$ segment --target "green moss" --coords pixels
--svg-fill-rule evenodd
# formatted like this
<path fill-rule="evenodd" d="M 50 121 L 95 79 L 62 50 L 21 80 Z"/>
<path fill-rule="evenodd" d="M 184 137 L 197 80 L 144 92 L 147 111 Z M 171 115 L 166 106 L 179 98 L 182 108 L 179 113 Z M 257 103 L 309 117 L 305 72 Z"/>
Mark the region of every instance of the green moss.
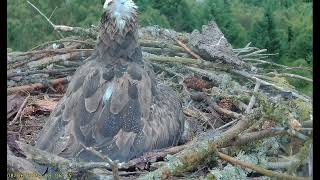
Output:
<path fill-rule="evenodd" d="M 176 167 L 174 172 L 172 172 L 172 175 L 178 176 L 182 174 L 184 172 L 192 170 L 195 166 L 193 165 L 198 164 L 207 164 L 216 160 L 217 160 L 218 156 L 218 154 L 216 154 L 216 148 L 214 144 L 210 143 L 209 142 L 208 148 L 201 148 L 198 150 L 196 149 L 181 158 L 180 157 L 180 162 L 177 167 Z"/>
<path fill-rule="evenodd" d="M 303 162 L 308 156 L 309 154 L 310 144 L 312 143 L 312 139 L 308 139 L 300 149 L 299 151 L 295 156 L 297 161 L 292 164 L 289 168 L 288 170 L 290 173 L 294 173 Z"/>
<path fill-rule="evenodd" d="M 288 119 L 290 112 L 288 107 L 285 102 L 280 100 L 280 101 L 275 103 L 270 101 L 265 95 L 261 93 L 257 93 L 257 98 L 258 104 L 260 104 L 262 108 L 264 113 L 263 118 L 269 120 L 274 121 L 282 124 L 288 121 Z"/>
<path fill-rule="evenodd" d="M 272 80 L 277 86 L 286 87 L 290 89 L 295 89 L 295 87 L 291 85 L 285 77 L 281 77 L 275 76 L 271 78 Z"/>
<path fill-rule="evenodd" d="M 304 121 L 305 121 L 310 119 L 310 114 L 312 111 L 312 109 L 311 104 L 305 102 L 299 99 L 295 99 L 289 102 L 290 109 L 291 108 L 294 112 L 295 110 L 297 117 L 298 115 L 299 120 Z"/>
<path fill-rule="evenodd" d="M 245 103 L 249 103 L 251 97 L 244 93 L 243 93 L 236 95 L 231 95 L 225 91 L 219 88 L 215 87 L 213 87 L 212 89 L 211 87 L 211 92 L 209 92 L 213 95 L 220 97 L 222 99 L 231 99 L 231 100 L 236 102 L 237 101 L 241 101 Z"/>

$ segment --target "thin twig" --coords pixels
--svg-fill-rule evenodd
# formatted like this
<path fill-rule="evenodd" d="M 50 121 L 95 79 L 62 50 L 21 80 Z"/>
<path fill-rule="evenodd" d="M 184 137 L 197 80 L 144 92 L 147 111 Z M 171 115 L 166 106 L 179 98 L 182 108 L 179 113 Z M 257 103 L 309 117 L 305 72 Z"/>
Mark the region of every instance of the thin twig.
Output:
<path fill-rule="evenodd" d="M 39 15 L 42 15 L 50 24 L 54 29 L 56 25 L 52 23 L 52 22 L 45 14 L 44 16 L 44 12 L 43 14 L 36 6 L 31 3 L 32 2 L 27 1 L 28 5 L 29 4 L 41 14 Z M 57 31 L 62 38 L 64 38 L 64 37 L 61 33 Z"/>
<path fill-rule="evenodd" d="M 15 117 L 10 123 L 9 126 L 10 124 L 10 126 L 14 124 L 20 116 L 22 112 L 22 111 L 26 105 L 30 96 L 30 94 L 27 95 L 29 96 L 27 96 L 22 104 L 19 109 Z"/>
<path fill-rule="evenodd" d="M 18 138 L 20 141 L 21 137 L 21 132 L 23 128 L 22 121 L 22 116 L 20 116 L 19 119 L 19 125 L 20 127 L 18 133 Z M 21 113 L 24 112 L 25 109 L 23 109 Z"/>
<path fill-rule="evenodd" d="M 239 120 L 236 120 L 238 119 L 234 120 L 230 122 L 229 122 L 222 126 L 217 129 L 217 130 L 221 130 L 233 124 Z"/>
<path fill-rule="evenodd" d="M 301 95 L 298 93 L 292 90 L 287 89 L 283 87 L 279 86 L 276 85 L 260 79 L 256 77 L 255 76 L 255 75 L 247 73 L 247 72 L 237 70 L 233 69 L 235 70 L 231 70 L 231 72 L 245 77 L 249 79 L 257 81 L 258 80 L 259 80 L 261 84 L 269 86 L 271 86 L 276 89 L 283 92 L 290 92 L 293 96 L 298 98 L 306 102 L 311 102 L 311 98 L 307 96 L 303 95 Z"/>
<path fill-rule="evenodd" d="M 248 54 L 240 56 L 242 58 L 251 56 L 256 55 L 260 53 L 265 52 L 268 50 L 266 49 L 261 49 L 259 50 L 258 50 Z"/>
<path fill-rule="evenodd" d="M 256 84 L 254 88 L 253 94 L 251 98 L 249 103 L 245 112 L 246 114 L 250 112 L 256 101 L 255 93 L 257 93 L 260 87 L 261 83 L 258 79 L 256 82 Z"/>
<path fill-rule="evenodd" d="M 103 154 L 102 154 L 94 149 L 95 148 L 89 147 L 87 147 L 83 144 L 81 144 L 86 150 L 91 152 L 99 157 L 105 161 L 111 166 L 109 167 L 112 167 L 113 176 L 114 180 L 120 180 L 118 169 L 119 169 L 118 162 L 119 161 L 112 161 L 107 155 Z"/>
<path fill-rule="evenodd" d="M 193 109 L 202 117 L 203 117 L 204 121 L 207 122 L 212 129 L 215 129 L 214 124 L 211 123 L 210 118 L 206 117 L 203 112 L 202 112 L 199 110 L 195 108 Z M 202 120 L 202 118 L 199 118 L 200 119 Z"/>
<path fill-rule="evenodd" d="M 244 48 L 240 49 L 240 51 L 235 55 L 239 56 L 242 52 L 245 52 L 243 51 L 251 45 L 251 42 L 249 42 Z"/>
<path fill-rule="evenodd" d="M 41 12 L 36 6 L 31 3 L 32 2 L 27 1 L 28 5 L 29 4 L 41 14 L 39 15 L 42 15 L 51 25 L 53 27 L 56 25 L 52 23 L 49 18 L 46 17 L 46 15 L 43 15 L 45 14 Z"/>
<path fill-rule="evenodd" d="M 312 83 L 313 81 L 313 79 L 298 75 L 294 74 L 284 73 L 279 73 L 281 74 L 271 72 L 269 73 L 268 74 L 276 76 L 284 77 L 288 77 L 293 78 L 304 80 Z"/>
<path fill-rule="evenodd" d="M 280 67 L 286 70 L 297 69 L 309 71 L 313 72 L 312 71 L 312 69 L 304 67 L 291 67 L 280 64 L 279 64 L 272 62 L 266 61 L 259 59 L 245 58 L 242 60 L 247 61 L 253 61 L 258 62 L 264 64 L 269 64 L 273 66 Z"/>
<path fill-rule="evenodd" d="M 54 10 L 52 12 L 48 19 L 52 19 L 51 18 L 56 10 L 57 9 L 57 5 Z"/>

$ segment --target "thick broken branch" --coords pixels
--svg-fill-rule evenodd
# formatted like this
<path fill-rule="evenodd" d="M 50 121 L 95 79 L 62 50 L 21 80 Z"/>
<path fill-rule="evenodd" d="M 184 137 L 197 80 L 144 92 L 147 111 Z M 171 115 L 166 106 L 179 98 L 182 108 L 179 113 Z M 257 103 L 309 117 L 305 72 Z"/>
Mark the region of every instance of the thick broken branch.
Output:
<path fill-rule="evenodd" d="M 188 45 L 186 45 L 180 41 L 181 40 L 176 39 L 176 42 L 182 47 L 189 53 L 194 57 L 197 59 L 201 59 L 201 57 L 197 54 L 192 51 L 189 47 L 186 46 Z"/>
<path fill-rule="evenodd" d="M 57 166 L 62 173 L 63 171 L 63 175 L 70 176 L 74 174 L 85 173 L 90 173 L 90 171 L 96 168 L 102 169 L 104 173 L 111 174 L 108 170 L 110 167 L 108 163 L 104 162 L 88 162 L 72 161 L 56 155 L 41 150 L 25 143 L 17 141 L 17 143 L 19 146 L 23 151 L 27 157 L 27 159 L 31 159 L 36 162 L 42 165 L 53 166 Z"/>
<path fill-rule="evenodd" d="M 201 64 L 202 62 L 201 60 L 188 58 L 176 57 L 159 56 L 153 55 L 148 55 L 144 57 L 145 60 L 155 62 L 172 62 L 184 64 Z"/>
<path fill-rule="evenodd" d="M 37 84 L 33 84 L 21 86 L 15 87 L 7 88 L 7 93 L 10 94 L 21 92 L 25 92 L 28 91 L 28 92 L 32 91 L 36 89 L 40 89 L 46 87 L 46 85 L 42 83 L 35 83 Z M 53 86 L 61 83 L 64 84 L 68 82 L 69 82 L 68 78 L 61 78 L 59 79 L 51 80 L 50 82 L 51 86 L 52 84 Z"/>
<path fill-rule="evenodd" d="M 65 72 L 72 72 L 76 70 L 76 68 L 64 68 L 66 69 L 62 69 L 46 70 L 41 70 L 33 71 L 19 72 L 7 74 L 7 78 L 10 78 L 18 76 L 27 76 L 33 74 L 43 74 L 41 73 L 46 74 L 52 75 L 59 74 Z"/>
<path fill-rule="evenodd" d="M 32 51 L 33 51 L 41 47 L 47 46 L 47 45 L 56 43 L 71 42 L 76 43 L 80 43 L 89 45 L 94 46 L 95 44 L 96 43 L 92 40 L 91 42 L 91 39 L 84 41 L 80 40 L 66 39 L 59 39 L 61 40 L 49 41 L 42 44 L 38 45 L 35 47 L 29 50 Z"/>
<path fill-rule="evenodd" d="M 185 52 L 181 51 L 176 51 L 172 49 L 168 48 L 164 48 L 150 47 L 142 47 L 142 51 L 147 52 L 152 54 L 161 55 L 167 55 L 176 56 L 181 54 Z"/>
<path fill-rule="evenodd" d="M 54 30 L 59 31 L 67 32 L 71 32 L 77 35 L 84 36 L 89 38 L 96 39 L 98 35 L 98 33 L 95 28 L 91 28 L 87 29 L 79 27 L 73 27 L 62 25 L 54 25 Z"/>
<path fill-rule="evenodd" d="M 218 152 L 220 158 L 227 161 L 237 165 L 243 166 L 242 167 L 251 169 L 257 172 L 265 175 L 271 177 L 273 177 L 281 179 L 296 180 L 303 180 L 311 178 L 312 177 L 299 177 L 291 176 L 286 174 L 273 171 L 265 169 L 254 164 L 242 161 L 239 160 L 227 155 L 220 152 Z"/>
<path fill-rule="evenodd" d="M 233 146 L 239 146 L 244 145 L 251 142 L 258 140 L 260 140 L 266 138 L 282 135 L 285 135 L 289 133 L 286 130 L 282 129 L 265 129 L 267 130 L 263 130 L 256 132 L 249 133 L 239 136 L 239 137 L 234 139 L 234 140 L 228 142 L 224 147 Z"/>
<path fill-rule="evenodd" d="M 212 137 L 207 140 L 199 142 L 194 141 L 194 144 L 190 145 L 190 149 L 183 151 L 179 154 L 177 156 L 174 160 L 168 162 L 167 164 L 153 172 L 151 172 L 145 176 L 140 177 L 139 179 L 145 179 L 156 178 L 154 179 L 160 178 L 163 173 L 168 174 L 171 176 L 176 176 L 180 175 L 184 172 L 190 171 L 195 167 L 200 165 L 217 156 L 213 154 L 217 153 L 216 152 L 216 147 L 223 147 L 231 140 L 246 129 L 248 127 L 257 119 L 259 119 L 260 113 L 261 112 L 256 109 L 242 119 L 235 125 L 226 131 L 215 137 Z"/>
<path fill-rule="evenodd" d="M 214 109 L 215 110 L 219 113 L 223 114 L 230 117 L 237 119 L 239 119 L 243 118 L 243 115 L 229 110 L 222 108 L 216 103 L 211 101 L 207 101 L 209 102 L 209 106 L 210 104 Z"/>
<path fill-rule="evenodd" d="M 174 50 L 172 51 L 180 52 L 184 52 L 186 51 L 182 48 L 173 44 L 165 42 L 166 41 L 160 41 L 144 39 L 139 39 L 139 42 L 142 47 L 147 47 L 164 48 L 168 48 Z"/>
<path fill-rule="evenodd" d="M 24 52 L 20 52 L 16 53 L 18 52 L 9 53 L 8 56 L 24 56 L 32 54 L 38 54 L 47 53 L 45 54 L 53 53 L 57 53 L 61 54 L 75 52 L 82 52 L 87 51 L 91 52 L 95 50 L 93 49 L 72 49 L 67 48 L 63 49 L 49 49 L 39 50 Z"/>
<path fill-rule="evenodd" d="M 207 104 L 208 102 L 209 106 L 213 107 L 214 110 L 221 114 L 223 114 L 230 117 L 237 119 L 240 119 L 245 117 L 241 114 L 239 114 L 235 112 L 222 108 L 214 102 L 208 97 L 203 93 L 198 93 L 200 94 L 195 94 L 191 95 L 191 98 L 196 101 L 202 101 L 204 100 Z"/>

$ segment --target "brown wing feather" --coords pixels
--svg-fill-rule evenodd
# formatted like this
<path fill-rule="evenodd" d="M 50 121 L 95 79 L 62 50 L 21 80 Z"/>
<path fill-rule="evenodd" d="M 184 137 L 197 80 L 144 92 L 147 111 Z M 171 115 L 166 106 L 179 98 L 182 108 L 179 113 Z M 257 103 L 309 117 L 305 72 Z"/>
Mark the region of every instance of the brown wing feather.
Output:
<path fill-rule="evenodd" d="M 137 14 L 133 13 L 131 18 L 127 22 L 122 32 L 117 31 L 115 19 L 111 18 L 107 10 L 102 16 L 99 39 L 97 43 L 96 50 L 89 60 L 76 71 L 66 93 L 50 116 L 36 144 L 39 148 L 66 157 L 78 157 L 83 160 L 94 161 L 100 159 L 93 154 L 83 149 L 80 144 L 93 147 L 97 150 L 106 154 L 111 158 L 126 161 L 145 152 L 157 148 L 161 148 L 176 144 L 182 134 L 184 121 L 180 102 L 175 93 L 168 88 L 157 85 L 151 66 L 143 61 L 141 49 L 138 44 Z"/>
<path fill-rule="evenodd" d="M 118 159 L 122 161 L 126 161 L 144 152 L 157 148 L 161 148 L 176 144 L 183 130 L 183 118 L 181 117 L 181 104 L 175 94 L 167 88 L 156 85 L 153 72 L 149 65 L 132 63 L 124 67 L 115 77 L 105 79 L 107 73 L 113 72 L 112 68 L 116 67 L 93 61 L 88 63 L 80 68 L 75 74 L 66 94 L 51 115 L 36 145 L 40 148 L 67 157 L 79 157 L 85 160 L 100 160 L 89 152 L 85 151 L 80 144 L 91 146 L 102 152 L 107 154 L 113 159 Z"/>

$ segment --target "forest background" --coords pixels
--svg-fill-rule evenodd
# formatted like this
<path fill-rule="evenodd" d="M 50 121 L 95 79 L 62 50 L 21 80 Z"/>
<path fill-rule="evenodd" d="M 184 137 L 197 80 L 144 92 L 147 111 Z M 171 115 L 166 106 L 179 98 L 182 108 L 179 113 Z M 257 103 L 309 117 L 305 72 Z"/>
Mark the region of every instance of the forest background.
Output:
<path fill-rule="evenodd" d="M 273 56 L 269 61 L 290 66 L 302 66 L 312 68 L 313 63 L 312 50 L 312 31 L 313 27 L 312 20 L 312 0 L 197 0 L 134 0 L 139 7 L 140 16 L 139 22 L 140 26 L 156 25 L 167 28 L 171 28 L 177 31 L 191 32 L 195 29 L 201 30 L 202 25 L 206 25 L 209 20 L 214 20 L 220 28 L 234 48 L 239 48 L 244 47 L 247 43 L 252 42 L 252 46 L 268 49 L 268 53 L 277 53 L 277 56 Z M 7 44 L 10 51 L 26 51 L 43 42 L 59 39 L 58 33 L 53 33 L 53 27 L 37 12 L 28 4 L 26 0 L 9 0 L 7 4 Z M 57 24 L 72 26 L 77 26 L 88 28 L 92 25 L 98 25 L 102 8 L 103 0 L 30 0 L 34 4 L 49 17 L 51 21 Z M 312 83 L 304 81 L 289 78 L 288 81 L 303 93 L 312 96 Z M 307 77 L 312 77 L 312 72 L 297 70 L 291 70 L 291 72 Z"/>

